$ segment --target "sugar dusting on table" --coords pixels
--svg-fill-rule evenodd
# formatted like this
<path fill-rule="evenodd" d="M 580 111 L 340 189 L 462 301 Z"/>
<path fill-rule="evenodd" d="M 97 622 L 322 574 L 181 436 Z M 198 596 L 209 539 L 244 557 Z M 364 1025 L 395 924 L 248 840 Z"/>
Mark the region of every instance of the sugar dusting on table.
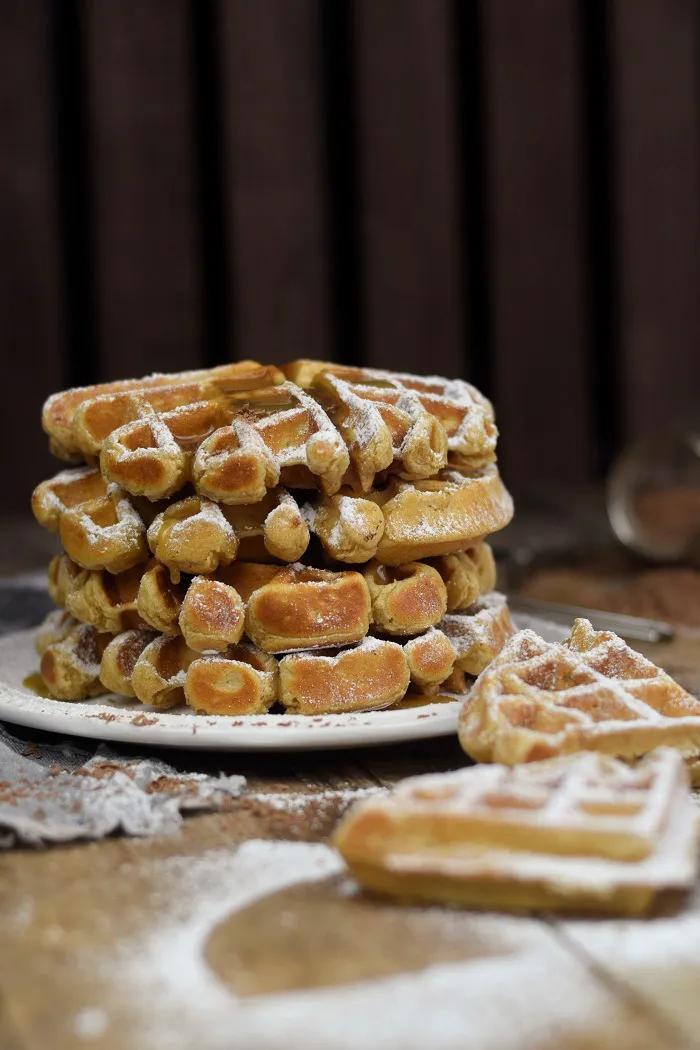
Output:
<path fill-rule="evenodd" d="M 483 934 L 496 932 L 505 954 L 472 958 L 462 963 L 432 966 L 420 971 L 329 988 L 237 998 L 208 967 L 203 954 L 210 935 L 222 920 L 257 900 L 297 883 L 326 879 L 343 871 L 339 856 L 323 844 L 250 840 L 237 849 L 211 851 L 199 857 L 173 857 L 150 864 L 160 892 L 152 907 L 153 924 L 135 936 L 127 937 L 106 955 L 82 960 L 85 966 L 97 971 L 120 999 L 126 997 L 138 1027 L 140 1044 L 152 1050 L 184 1050 L 194 1045 L 206 1050 L 254 1047 L 258 1050 L 353 1050 L 364 1046 L 377 1050 L 517 1050 L 523 1047 L 556 1047 L 578 1032 L 591 1036 L 591 1020 L 614 1039 L 601 1045 L 631 1050 L 640 1036 L 631 1014 L 537 923 L 529 919 L 490 915 L 469 915 L 469 922 Z M 452 911 L 432 908 L 436 921 L 454 924 Z M 354 884 L 348 878 L 337 890 L 344 898 L 355 895 Z M 76 1021 L 76 1035 L 86 1036 L 84 1023 Z"/>

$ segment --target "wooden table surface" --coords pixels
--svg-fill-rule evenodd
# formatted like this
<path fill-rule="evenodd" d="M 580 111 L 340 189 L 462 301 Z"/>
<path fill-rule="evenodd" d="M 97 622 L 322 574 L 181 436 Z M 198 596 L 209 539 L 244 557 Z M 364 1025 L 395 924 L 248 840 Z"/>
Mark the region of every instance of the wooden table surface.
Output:
<path fill-rule="evenodd" d="M 246 1048 L 479 1048 L 667 1048 L 700 1046 L 700 892 L 679 910 L 644 921 L 561 919 L 548 915 L 518 917 L 395 906 L 357 896 L 325 841 L 351 799 L 389 785 L 409 774 L 456 768 L 465 760 L 454 738 L 374 749 L 281 755 L 178 756 L 192 768 L 222 768 L 248 777 L 248 791 L 224 813 L 188 818 L 179 834 L 148 840 L 121 838 L 42 850 L 21 849 L 0 854 L 0 1046 L 5 1050 L 64 1050 L 84 1045 L 120 1050 Z M 700 644 L 691 637 L 645 650 L 700 695 Z"/>

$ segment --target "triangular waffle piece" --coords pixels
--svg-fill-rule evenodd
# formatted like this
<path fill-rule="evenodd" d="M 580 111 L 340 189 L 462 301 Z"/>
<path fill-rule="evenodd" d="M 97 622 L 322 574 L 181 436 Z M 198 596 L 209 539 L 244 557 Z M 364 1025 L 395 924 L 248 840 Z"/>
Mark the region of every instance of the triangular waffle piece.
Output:
<path fill-rule="evenodd" d="M 400 782 L 386 798 L 372 798 L 353 807 L 333 837 L 336 846 L 361 884 L 371 890 L 403 898 L 482 908 L 511 910 L 538 909 L 639 914 L 647 910 L 661 890 L 689 888 L 695 876 L 699 818 L 687 790 L 687 773 L 677 752 L 660 748 L 632 768 L 614 759 L 589 752 L 521 766 L 478 766 L 450 773 L 417 777 Z"/>
<path fill-rule="evenodd" d="M 611 632 L 596 632 L 586 619 L 576 619 L 569 636 L 560 644 L 546 642 L 530 630 L 518 632 L 476 681 L 460 717 L 459 738 L 464 750 L 476 760 L 513 764 L 588 749 L 633 760 L 660 745 L 674 746 L 688 759 L 694 779 L 700 772 L 700 702 L 665 673 Z"/>

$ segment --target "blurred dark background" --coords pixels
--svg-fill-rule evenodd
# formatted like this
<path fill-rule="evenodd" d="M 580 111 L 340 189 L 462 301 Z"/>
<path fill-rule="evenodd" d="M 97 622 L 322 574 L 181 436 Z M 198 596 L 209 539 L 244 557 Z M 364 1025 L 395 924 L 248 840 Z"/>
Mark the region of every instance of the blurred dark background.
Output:
<path fill-rule="evenodd" d="M 700 178 L 700 7 L 688 0 L 85 0 L 4 0 L 0 33 L 0 368 L 3 389 L 2 440 L 7 509 L 25 507 L 31 487 L 52 470 L 39 424 L 41 401 L 61 386 L 250 357 L 265 361 L 307 356 L 469 377 L 497 402 L 503 472 L 516 493 L 535 483 L 583 483 L 601 477 L 615 452 L 631 436 L 688 420 L 700 395 L 698 209 Z"/>

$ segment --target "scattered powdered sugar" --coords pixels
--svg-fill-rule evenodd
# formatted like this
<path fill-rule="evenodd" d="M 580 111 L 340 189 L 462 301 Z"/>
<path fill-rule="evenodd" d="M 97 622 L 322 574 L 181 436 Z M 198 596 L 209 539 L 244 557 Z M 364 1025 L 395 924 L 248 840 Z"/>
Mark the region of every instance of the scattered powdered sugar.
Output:
<path fill-rule="evenodd" d="M 624 1050 L 640 1045 L 637 1021 L 544 928 L 528 919 L 475 914 L 467 918 L 471 944 L 498 945 L 495 952 L 467 952 L 463 962 L 434 965 L 422 970 L 325 988 L 237 998 L 210 969 L 202 952 L 218 923 L 256 900 L 297 883 L 325 879 L 343 871 L 339 855 L 323 845 L 250 840 L 236 850 L 215 850 L 198 857 L 177 857 L 149 863 L 161 892 L 152 909 L 153 924 L 135 937 L 126 939 L 109 955 L 85 961 L 133 1011 L 141 1042 L 152 1050 L 251 1050 L 357 1050 L 361 1045 L 381 1050 L 519 1050 L 524 1046 L 558 1046 L 597 1023 L 618 1039 L 610 1044 Z M 450 910 L 430 909 L 428 915 L 452 929 L 456 918 Z M 339 898 L 354 896 L 353 883 L 339 885 Z"/>

